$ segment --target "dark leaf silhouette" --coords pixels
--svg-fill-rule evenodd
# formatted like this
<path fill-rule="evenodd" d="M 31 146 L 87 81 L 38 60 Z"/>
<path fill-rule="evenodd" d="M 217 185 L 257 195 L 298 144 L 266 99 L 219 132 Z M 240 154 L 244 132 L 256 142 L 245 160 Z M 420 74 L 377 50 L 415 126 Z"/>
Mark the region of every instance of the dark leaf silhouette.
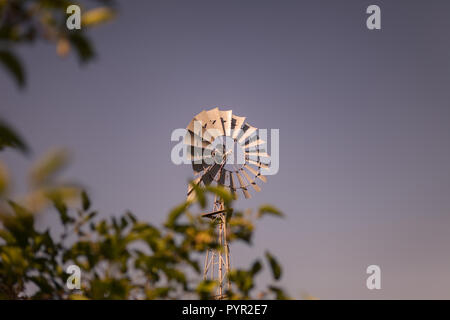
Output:
<path fill-rule="evenodd" d="M 5 148 L 8 147 L 14 148 L 18 149 L 23 152 L 26 153 L 30 150 L 29 149 L 28 147 L 18 133 L 17 133 L 8 125 L 3 121 L 0 118 L 0 151 Z"/>
<path fill-rule="evenodd" d="M 0 50 L 0 62 L 13 77 L 15 80 L 17 84 L 21 88 L 25 86 L 25 72 L 22 66 L 22 64 L 18 57 L 16 55 L 9 51 L 4 50 Z"/>
<path fill-rule="evenodd" d="M 77 52 L 79 59 L 81 63 L 85 63 L 94 58 L 95 54 L 95 53 L 90 41 L 87 38 L 87 37 L 79 33 L 74 32 L 69 35 L 69 40 L 70 42 L 74 47 Z"/>
<path fill-rule="evenodd" d="M 271 268 L 273 277 L 275 280 L 279 280 L 282 272 L 281 267 L 275 258 L 274 258 L 267 250 L 265 254 Z"/>

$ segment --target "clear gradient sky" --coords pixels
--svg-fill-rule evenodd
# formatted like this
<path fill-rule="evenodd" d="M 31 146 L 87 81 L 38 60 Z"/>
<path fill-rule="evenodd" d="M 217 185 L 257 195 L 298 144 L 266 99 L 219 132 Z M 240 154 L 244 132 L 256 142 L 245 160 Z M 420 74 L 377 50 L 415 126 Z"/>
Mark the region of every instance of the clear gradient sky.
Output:
<path fill-rule="evenodd" d="M 235 266 L 244 265 L 268 248 L 284 265 L 283 284 L 295 298 L 306 292 L 320 298 L 387 298 L 450 298 L 450 1 L 349 1 L 182 0 L 128 0 L 120 2 L 120 14 L 117 20 L 90 33 L 100 55 L 94 63 L 80 69 L 75 57 L 59 60 L 52 45 L 38 45 L 20 50 L 27 67 L 29 84 L 25 91 L 19 91 L 4 71 L 0 73 L 0 113 L 21 132 L 37 156 L 54 146 L 65 146 L 73 152 L 74 160 L 64 176 L 73 177 L 89 187 L 95 206 L 105 215 L 119 213 L 129 208 L 141 218 L 156 223 L 161 222 L 170 208 L 185 198 L 187 180 L 192 174 L 190 166 L 174 166 L 170 160 L 172 129 L 185 127 L 195 114 L 212 105 L 227 105 L 257 128 L 280 128 L 280 171 L 250 200 L 238 200 L 238 208 L 254 208 L 264 203 L 274 204 L 287 215 L 283 220 L 269 218 L 258 225 L 254 246 L 250 250 L 237 245 L 231 249 Z M 365 10 L 369 4 L 378 4 L 382 11 L 382 31 L 368 31 L 365 25 Z M 19 180 L 32 160 L 12 151 L 2 155 Z M 382 290 L 369 291 L 365 285 L 366 267 L 371 264 L 380 265 L 382 273 Z"/>

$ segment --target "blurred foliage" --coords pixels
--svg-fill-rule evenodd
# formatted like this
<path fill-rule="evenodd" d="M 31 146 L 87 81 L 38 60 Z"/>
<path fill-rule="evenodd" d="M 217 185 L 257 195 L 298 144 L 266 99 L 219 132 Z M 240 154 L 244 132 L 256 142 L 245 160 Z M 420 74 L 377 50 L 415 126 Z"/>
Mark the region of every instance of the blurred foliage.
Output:
<path fill-rule="evenodd" d="M 0 159 L 0 299 L 172 299 L 191 298 L 210 299 L 215 296 L 217 283 L 202 279 L 200 263 L 208 249 L 217 248 L 217 228 L 211 220 L 199 217 L 199 210 L 207 207 L 208 197 L 215 195 L 223 199 L 228 213 L 228 232 L 230 244 L 239 241 L 250 245 L 254 232 L 255 221 L 266 215 L 283 216 L 276 208 L 267 205 L 254 212 L 249 211 L 239 212 L 233 211 L 233 196 L 226 190 L 218 187 L 196 188 L 197 198 L 195 202 L 183 202 L 169 213 L 163 226 L 157 226 L 145 221 L 140 221 L 130 212 L 107 218 L 99 218 L 86 191 L 79 186 L 59 180 L 58 173 L 67 165 L 68 153 L 63 150 L 54 150 L 36 162 L 29 172 L 28 179 L 29 190 L 25 195 L 13 196 L 11 176 L 5 164 Z M 114 4 L 111 0 L 91 0 L 82 2 L 94 4 L 94 8 L 85 10 L 80 1 L 52 0 L 0 0 L 0 62 L 22 88 L 26 83 L 26 74 L 21 60 L 16 53 L 17 45 L 44 40 L 55 44 L 57 54 L 64 57 L 73 49 L 82 63 L 90 61 L 95 55 L 95 51 L 86 34 L 85 28 L 100 24 L 113 18 L 115 13 Z M 233 288 L 225 293 L 229 299 L 243 299 L 264 298 L 289 299 L 287 295 L 276 283 L 281 278 L 282 268 L 271 253 L 266 252 L 265 259 L 256 259 L 248 269 L 233 269 L 229 276 Z M 0 121 L 0 151 L 10 147 L 26 153 L 30 150 L 18 133 L 5 122 Z M 66 27 L 66 8 L 74 3 L 82 7 L 82 29 L 70 31 Z M 74 264 L 82 270 L 80 290 L 69 290 L 66 284 L 69 274 L 65 272 L 67 267 Z M 256 293 L 256 277 L 263 268 L 264 264 L 270 268 L 274 283 Z M 60 225 L 51 229 L 39 227 L 40 215 L 45 212 L 57 214 Z"/>
<path fill-rule="evenodd" d="M 89 0 L 84 1 L 64 0 L 0 0 L 0 63 L 12 76 L 19 87 L 24 87 L 26 83 L 26 73 L 22 61 L 17 54 L 17 47 L 22 44 L 44 41 L 55 43 L 56 51 L 59 56 L 67 56 L 71 50 L 75 51 L 81 63 L 89 62 L 95 55 L 95 51 L 91 42 L 85 33 L 87 29 L 110 20 L 115 17 L 115 4 L 113 0 Z M 69 15 L 65 11 L 69 5 L 78 5 L 81 9 L 81 30 L 67 30 L 66 21 Z M 84 4 L 90 8 L 85 8 Z"/>
<path fill-rule="evenodd" d="M 26 153 L 28 152 L 28 147 L 18 133 L 9 125 L 4 121 L 0 118 L 0 151 L 7 147 L 14 148 L 18 149 L 23 152 Z"/>
<path fill-rule="evenodd" d="M 233 197 L 224 189 L 216 187 L 196 188 L 198 201 L 184 202 L 172 209 L 162 226 L 157 226 L 145 221 L 140 221 L 130 212 L 106 218 L 98 218 L 98 212 L 93 208 L 88 194 L 81 187 L 60 180 L 57 175 L 67 163 L 68 155 L 65 150 L 53 150 L 37 161 L 30 171 L 28 177 L 29 190 L 24 196 L 12 197 L 10 175 L 5 164 L 0 161 L 0 299 L 177 299 L 190 298 L 211 299 L 215 295 L 217 284 L 211 281 L 202 280 L 202 271 L 199 263 L 208 249 L 217 247 L 217 226 L 209 219 L 202 218 L 198 213 L 208 205 L 208 199 L 215 195 L 224 198 L 228 214 L 229 243 L 240 242 L 251 244 L 256 220 L 267 214 L 282 215 L 278 210 L 270 206 L 264 206 L 255 212 L 250 211 L 240 212 L 232 211 Z M 230 275 L 231 291 L 225 293 L 231 299 L 271 298 L 282 299 L 288 298 L 282 289 L 275 285 L 270 285 L 262 292 L 255 292 L 255 278 L 263 268 L 262 259 L 256 259 L 248 269 L 232 269 Z M 73 263 L 81 268 L 81 290 L 67 289 L 66 282 L 70 275 L 64 271 Z M 39 228 L 39 217 L 44 212 L 57 214 L 60 226 L 53 226 L 52 230 Z M 275 283 L 281 278 L 282 269 L 271 253 L 265 252 L 265 263 L 270 269 Z M 17 136 L 0 136 L 5 145 L 14 145 Z"/>

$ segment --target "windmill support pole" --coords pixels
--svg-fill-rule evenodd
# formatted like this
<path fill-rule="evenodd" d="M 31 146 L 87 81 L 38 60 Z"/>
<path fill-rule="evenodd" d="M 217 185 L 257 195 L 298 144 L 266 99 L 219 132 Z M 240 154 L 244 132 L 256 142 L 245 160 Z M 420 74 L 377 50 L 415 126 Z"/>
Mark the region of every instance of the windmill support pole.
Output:
<path fill-rule="evenodd" d="M 217 223 L 217 233 L 218 237 L 217 242 L 220 247 L 216 250 L 207 250 L 205 258 L 203 277 L 205 279 L 216 281 L 218 283 L 215 299 L 222 299 L 226 298 L 226 291 L 231 288 L 231 284 L 229 280 L 230 264 L 230 252 L 228 243 L 227 224 L 227 213 L 225 209 L 223 201 L 216 196 L 214 200 L 214 207 L 212 212 L 203 214 L 203 216 L 211 219 Z"/>

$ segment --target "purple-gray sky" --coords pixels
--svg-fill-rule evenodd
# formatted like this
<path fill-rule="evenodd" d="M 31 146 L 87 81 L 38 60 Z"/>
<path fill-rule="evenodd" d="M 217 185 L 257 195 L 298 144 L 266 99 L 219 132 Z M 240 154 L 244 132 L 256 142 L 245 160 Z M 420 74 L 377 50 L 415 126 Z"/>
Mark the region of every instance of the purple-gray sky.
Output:
<path fill-rule="evenodd" d="M 254 208 L 263 203 L 273 203 L 287 215 L 283 220 L 269 218 L 258 225 L 254 246 L 248 249 L 237 246 L 232 248 L 234 265 L 245 265 L 268 247 L 284 265 L 283 284 L 295 298 L 306 292 L 320 298 L 450 298 L 450 37 L 450 1 L 230 1 L 120 1 L 120 14 L 117 20 L 90 33 L 99 53 L 98 60 L 82 69 L 74 58 L 59 60 L 52 45 L 38 45 L 20 50 L 27 67 L 29 84 L 24 92 L 19 91 L 5 72 L 0 73 L 1 114 L 21 131 L 37 156 L 54 146 L 65 146 L 74 153 L 74 161 L 65 174 L 88 186 L 96 207 L 105 215 L 131 209 L 142 219 L 160 223 L 170 208 L 184 199 L 187 179 L 192 176 L 190 166 L 174 166 L 170 160 L 172 130 L 186 126 L 193 116 L 205 108 L 216 104 L 231 106 L 235 114 L 244 116 L 257 128 L 280 128 L 280 171 L 250 200 L 238 200 L 238 208 Z M 365 10 L 369 4 L 378 4 L 382 11 L 382 31 L 368 31 L 365 25 Z M 32 160 L 9 151 L 3 156 L 19 181 Z M 371 264 L 380 265 L 382 273 L 382 289 L 370 291 L 365 287 L 366 267 Z"/>

